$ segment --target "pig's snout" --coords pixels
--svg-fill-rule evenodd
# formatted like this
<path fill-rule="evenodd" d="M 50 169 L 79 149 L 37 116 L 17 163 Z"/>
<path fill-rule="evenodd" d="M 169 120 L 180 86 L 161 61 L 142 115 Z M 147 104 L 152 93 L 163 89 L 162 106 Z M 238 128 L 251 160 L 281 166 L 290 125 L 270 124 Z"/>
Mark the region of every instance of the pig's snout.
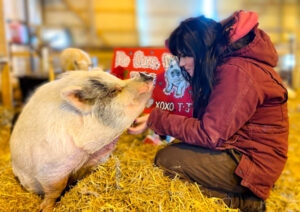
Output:
<path fill-rule="evenodd" d="M 153 81 L 154 79 L 154 77 L 149 74 L 144 72 L 140 72 L 141 79 L 144 81 Z"/>
<path fill-rule="evenodd" d="M 135 78 L 140 79 L 145 82 L 153 81 L 154 79 L 154 77 L 152 75 L 145 72 L 141 72 L 134 71 L 130 72 L 130 78 Z"/>

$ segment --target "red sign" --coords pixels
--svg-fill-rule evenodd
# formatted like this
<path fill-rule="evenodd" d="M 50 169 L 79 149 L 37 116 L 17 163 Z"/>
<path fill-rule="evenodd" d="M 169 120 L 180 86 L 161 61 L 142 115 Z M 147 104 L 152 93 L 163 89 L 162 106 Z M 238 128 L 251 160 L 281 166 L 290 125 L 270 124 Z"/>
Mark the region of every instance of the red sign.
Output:
<path fill-rule="evenodd" d="M 169 53 L 168 49 L 162 48 L 118 48 L 114 50 L 114 55 L 111 73 L 120 78 L 125 79 L 129 78 L 131 71 L 147 72 L 155 77 L 155 86 L 150 104 L 147 107 L 144 112 L 149 113 L 153 107 L 158 107 L 171 113 L 192 117 L 192 111 L 191 88 L 188 82 L 183 77 L 176 57 Z"/>

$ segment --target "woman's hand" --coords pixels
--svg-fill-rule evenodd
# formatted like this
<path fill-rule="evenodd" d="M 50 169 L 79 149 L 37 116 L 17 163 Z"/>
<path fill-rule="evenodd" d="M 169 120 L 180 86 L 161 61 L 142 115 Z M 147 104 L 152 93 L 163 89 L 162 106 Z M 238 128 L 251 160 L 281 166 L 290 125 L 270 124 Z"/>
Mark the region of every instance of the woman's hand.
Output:
<path fill-rule="evenodd" d="M 129 134 L 134 134 L 132 135 L 139 134 L 145 132 L 148 127 L 147 125 L 147 121 L 149 117 L 150 114 L 147 114 L 147 115 L 139 117 L 135 120 L 135 123 L 134 121 L 135 126 L 129 128 L 127 131 Z"/>

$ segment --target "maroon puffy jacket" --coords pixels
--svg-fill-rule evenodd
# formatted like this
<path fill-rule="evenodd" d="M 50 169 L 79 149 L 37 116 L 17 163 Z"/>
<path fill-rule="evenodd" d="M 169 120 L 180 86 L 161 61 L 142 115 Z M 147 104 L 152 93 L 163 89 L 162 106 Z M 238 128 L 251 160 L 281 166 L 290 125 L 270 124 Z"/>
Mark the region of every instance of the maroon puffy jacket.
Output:
<path fill-rule="evenodd" d="M 202 119 L 190 118 L 182 116 L 170 114 L 157 108 L 152 110 L 147 123 L 157 134 L 164 135 L 170 135 L 187 143 L 216 150 L 222 150 L 232 148 L 236 149 L 244 153 L 235 173 L 242 178 L 241 185 L 249 188 L 254 194 L 263 199 L 267 198 L 272 187 L 281 174 L 287 159 L 288 141 L 288 134 L 289 126 L 287 108 L 287 92 L 279 76 L 273 69 L 277 64 L 278 56 L 274 47 L 268 35 L 258 28 L 255 28 L 255 37 L 253 41 L 245 47 L 228 55 L 226 62 L 218 67 L 216 71 L 216 83 L 213 89 Z"/>

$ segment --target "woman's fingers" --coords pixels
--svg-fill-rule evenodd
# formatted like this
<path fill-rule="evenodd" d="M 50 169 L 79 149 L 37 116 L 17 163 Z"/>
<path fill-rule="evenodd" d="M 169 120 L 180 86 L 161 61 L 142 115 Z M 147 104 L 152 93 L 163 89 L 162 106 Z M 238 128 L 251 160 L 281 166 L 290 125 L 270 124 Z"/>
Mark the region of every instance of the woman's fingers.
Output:
<path fill-rule="evenodd" d="M 127 132 L 130 134 L 134 134 L 132 135 L 143 133 L 147 128 L 146 122 L 143 123 L 138 125 L 137 126 L 128 128 Z"/>
<path fill-rule="evenodd" d="M 149 117 L 149 114 L 142 116 L 137 118 L 134 123 L 134 126 L 131 127 L 126 131 L 130 134 L 135 134 L 133 135 L 143 133 L 147 128 L 147 121 Z"/>
<path fill-rule="evenodd" d="M 135 124 L 144 123 L 142 122 L 147 122 L 148 118 L 149 118 L 149 114 L 139 117 L 135 120 Z"/>

